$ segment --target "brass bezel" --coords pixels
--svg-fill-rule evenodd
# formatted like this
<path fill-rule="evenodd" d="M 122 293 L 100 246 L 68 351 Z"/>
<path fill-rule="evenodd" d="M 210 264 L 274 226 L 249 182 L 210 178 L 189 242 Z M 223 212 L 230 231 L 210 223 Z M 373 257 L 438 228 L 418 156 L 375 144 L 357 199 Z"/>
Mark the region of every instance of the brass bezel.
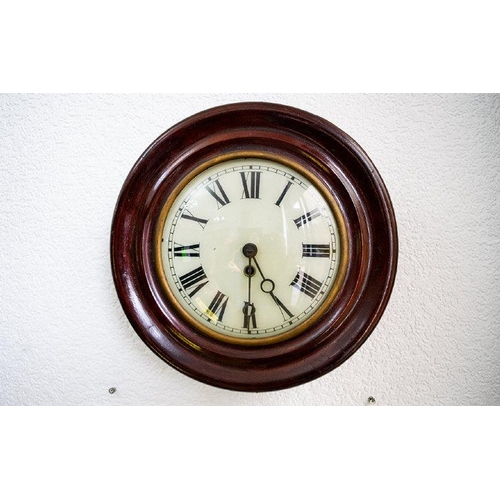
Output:
<path fill-rule="evenodd" d="M 347 235 L 346 225 L 340 209 L 332 194 L 324 184 L 303 165 L 277 154 L 255 150 L 246 150 L 219 155 L 199 165 L 190 171 L 174 189 L 162 209 L 156 225 L 154 240 L 155 248 L 155 261 L 157 273 L 163 290 L 166 294 L 167 298 L 184 320 L 197 330 L 210 337 L 226 343 L 247 346 L 259 346 L 275 344 L 297 336 L 302 333 L 322 317 L 331 305 L 341 288 L 347 271 L 347 266 L 349 246 Z M 335 218 L 339 234 L 339 238 L 337 256 L 340 254 L 337 274 L 331 289 L 328 295 L 310 317 L 296 327 L 283 333 L 270 337 L 263 338 L 253 337 L 248 339 L 229 336 L 212 330 L 192 317 L 182 306 L 171 290 L 164 272 L 161 245 L 164 226 L 169 210 L 180 193 L 189 182 L 202 172 L 207 169 L 223 162 L 244 158 L 253 158 L 269 160 L 282 164 L 295 170 L 308 180 L 321 194 L 329 205 Z"/>

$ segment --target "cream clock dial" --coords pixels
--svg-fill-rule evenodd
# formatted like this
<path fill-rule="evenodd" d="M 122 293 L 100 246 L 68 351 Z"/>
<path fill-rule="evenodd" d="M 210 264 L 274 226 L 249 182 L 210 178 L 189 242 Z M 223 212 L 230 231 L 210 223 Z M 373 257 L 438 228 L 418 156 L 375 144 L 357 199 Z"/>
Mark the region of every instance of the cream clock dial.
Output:
<path fill-rule="evenodd" d="M 329 296 L 338 273 L 340 251 L 338 225 L 330 197 L 320 191 L 306 175 L 291 166 L 272 160 L 255 157 L 248 157 L 223 161 L 204 169 L 185 183 L 165 210 L 163 227 L 161 231 L 161 262 L 166 288 L 177 306 L 189 320 L 207 334 L 235 342 L 268 342 L 292 331 L 294 335 L 322 309 L 325 298 Z"/>

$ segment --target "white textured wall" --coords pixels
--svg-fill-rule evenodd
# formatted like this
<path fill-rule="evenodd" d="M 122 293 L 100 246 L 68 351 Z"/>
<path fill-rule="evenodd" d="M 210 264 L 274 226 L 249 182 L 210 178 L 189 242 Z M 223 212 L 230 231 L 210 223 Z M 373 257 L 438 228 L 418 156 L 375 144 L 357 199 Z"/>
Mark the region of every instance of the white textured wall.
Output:
<path fill-rule="evenodd" d="M 500 96 L 479 95 L 333 95 L 235 94 L 231 95 L 0 95 L 0 403 L 6 405 L 219 404 L 272 405 L 363 405 L 371 395 L 382 405 L 500 405 Z M 329 119 L 361 143 L 380 171 L 392 196 L 400 238 L 399 270 L 393 294 L 380 325 L 358 352 L 334 372 L 305 385 L 279 392 L 253 394 L 232 392 L 207 386 L 176 372 L 152 353 L 130 327 L 119 305 L 109 268 L 109 233 L 114 206 L 123 181 L 140 153 L 164 130 L 193 113 L 214 105 L 245 100 L 265 100 L 296 106 Z"/>

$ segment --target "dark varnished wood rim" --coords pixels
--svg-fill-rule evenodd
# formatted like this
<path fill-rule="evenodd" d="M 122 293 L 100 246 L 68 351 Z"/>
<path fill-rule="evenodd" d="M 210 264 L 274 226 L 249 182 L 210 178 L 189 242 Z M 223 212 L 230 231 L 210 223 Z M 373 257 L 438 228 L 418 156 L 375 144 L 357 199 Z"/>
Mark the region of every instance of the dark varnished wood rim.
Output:
<path fill-rule="evenodd" d="M 116 205 L 111 234 L 111 263 L 116 289 L 125 313 L 138 334 L 151 349 L 169 364 L 197 380 L 216 386 L 234 390 L 255 391 L 277 390 L 298 385 L 316 378 L 334 369 L 351 356 L 370 335 L 385 310 L 394 282 L 397 264 L 397 228 L 391 201 L 381 178 L 368 156 L 352 138 L 324 119 L 298 109 L 270 103 L 237 103 L 210 109 L 184 120 L 161 135 L 139 158 L 125 182 Z M 335 296 L 322 317 L 301 334 L 278 343 L 255 346 L 231 344 L 203 335 L 187 322 L 168 299 L 157 271 L 156 241 L 162 208 L 183 178 L 203 163 L 209 163 L 218 157 L 238 154 L 247 151 L 261 151 L 264 157 L 282 158 L 284 162 L 299 164 L 324 184 L 335 200 L 345 226 L 347 269 Z"/>

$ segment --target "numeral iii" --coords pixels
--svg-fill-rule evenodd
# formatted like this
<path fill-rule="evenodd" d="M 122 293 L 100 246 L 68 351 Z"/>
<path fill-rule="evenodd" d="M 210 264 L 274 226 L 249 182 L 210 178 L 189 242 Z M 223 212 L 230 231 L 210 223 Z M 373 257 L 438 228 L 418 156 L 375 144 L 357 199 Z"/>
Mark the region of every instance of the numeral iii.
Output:
<path fill-rule="evenodd" d="M 330 258 L 330 244 L 302 244 L 302 257 L 317 257 Z"/>

